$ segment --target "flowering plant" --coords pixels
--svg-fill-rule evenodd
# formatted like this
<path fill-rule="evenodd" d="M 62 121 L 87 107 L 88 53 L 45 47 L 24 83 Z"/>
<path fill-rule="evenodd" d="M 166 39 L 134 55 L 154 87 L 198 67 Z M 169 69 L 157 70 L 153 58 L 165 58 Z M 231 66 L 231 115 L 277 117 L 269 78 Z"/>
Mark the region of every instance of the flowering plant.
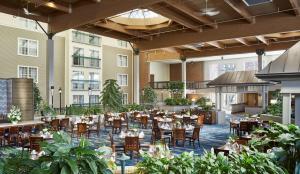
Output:
<path fill-rule="evenodd" d="M 22 114 L 20 108 L 16 106 L 12 105 L 12 106 L 9 113 L 8 112 L 8 117 L 9 121 L 13 122 L 17 122 L 21 121 L 21 118 Z"/>

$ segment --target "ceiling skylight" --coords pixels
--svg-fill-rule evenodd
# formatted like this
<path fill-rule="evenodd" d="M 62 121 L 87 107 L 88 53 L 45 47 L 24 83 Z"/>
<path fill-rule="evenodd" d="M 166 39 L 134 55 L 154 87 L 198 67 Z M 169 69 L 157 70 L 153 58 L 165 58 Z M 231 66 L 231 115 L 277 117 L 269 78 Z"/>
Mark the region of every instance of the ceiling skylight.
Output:
<path fill-rule="evenodd" d="M 148 18 L 152 18 L 159 17 L 160 15 L 154 12 L 147 9 L 135 9 L 124 13 L 120 15 L 121 17 L 134 18 L 139 19 Z"/>

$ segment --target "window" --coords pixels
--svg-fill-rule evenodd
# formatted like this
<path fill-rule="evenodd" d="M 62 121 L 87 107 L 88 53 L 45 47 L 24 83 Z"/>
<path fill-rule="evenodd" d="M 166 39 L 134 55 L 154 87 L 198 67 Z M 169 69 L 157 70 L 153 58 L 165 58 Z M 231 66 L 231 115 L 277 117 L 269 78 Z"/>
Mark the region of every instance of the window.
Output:
<path fill-rule="evenodd" d="M 118 67 L 128 67 L 128 56 L 126 55 L 117 55 L 117 61 Z"/>
<path fill-rule="evenodd" d="M 245 62 L 245 71 L 258 70 L 258 62 L 257 61 L 254 61 L 250 62 Z"/>
<path fill-rule="evenodd" d="M 94 50 L 90 50 L 90 58 L 91 56 L 90 63 L 90 67 L 96 67 L 96 68 L 100 67 L 99 52 L 100 51 Z"/>
<path fill-rule="evenodd" d="M 18 55 L 29 56 L 38 57 L 38 41 L 36 40 L 27 39 L 23 38 L 18 38 Z"/>
<path fill-rule="evenodd" d="M 99 103 L 99 95 L 90 95 L 90 103 L 95 104 Z"/>
<path fill-rule="evenodd" d="M 127 48 L 127 42 L 122 40 L 117 40 L 118 44 L 118 46 Z"/>
<path fill-rule="evenodd" d="M 127 105 L 128 103 L 128 93 L 122 93 L 122 104 Z"/>
<path fill-rule="evenodd" d="M 89 44 L 94 45 L 100 45 L 100 37 L 92 35 L 89 35 Z"/>
<path fill-rule="evenodd" d="M 72 41 L 81 43 L 86 44 L 97 46 L 100 46 L 101 38 L 98 36 L 90 34 L 77 31 L 73 31 L 72 34 Z"/>
<path fill-rule="evenodd" d="M 73 50 L 73 65 L 78 66 L 84 66 L 84 56 L 83 58 L 84 54 L 84 50 L 85 49 L 81 48 L 74 47 Z"/>
<path fill-rule="evenodd" d="M 118 74 L 117 79 L 118 84 L 121 86 L 128 86 L 128 74 Z"/>
<path fill-rule="evenodd" d="M 32 30 L 37 30 L 38 28 L 37 23 L 33 20 L 28 19 L 20 17 L 19 18 L 19 23 L 20 27 Z"/>
<path fill-rule="evenodd" d="M 73 104 L 84 104 L 84 95 L 73 95 Z"/>
<path fill-rule="evenodd" d="M 84 73 L 80 71 L 73 71 L 72 78 L 72 89 L 75 90 L 84 90 Z"/>
<path fill-rule="evenodd" d="M 235 71 L 236 67 L 235 64 L 221 64 L 223 65 L 219 65 L 219 70 L 220 74 L 225 73 L 223 72 Z"/>
<path fill-rule="evenodd" d="M 72 34 L 72 40 L 76 42 L 85 43 L 85 35 L 82 33 L 78 31 L 73 31 Z"/>
<path fill-rule="evenodd" d="M 36 83 L 38 83 L 38 68 L 36 67 L 24 66 L 20 66 L 19 64 L 18 69 L 18 78 L 27 78 L 34 79 L 32 80 Z"/>
<path fill-rule="evenodd" d="M 96 90 L 98 90 L 100 85 L 99 82 L 99 73 L 90 72 L 89 77 L 90 82 L 89 83 L 89 87 L 91 87 L 91 89 Z"/>

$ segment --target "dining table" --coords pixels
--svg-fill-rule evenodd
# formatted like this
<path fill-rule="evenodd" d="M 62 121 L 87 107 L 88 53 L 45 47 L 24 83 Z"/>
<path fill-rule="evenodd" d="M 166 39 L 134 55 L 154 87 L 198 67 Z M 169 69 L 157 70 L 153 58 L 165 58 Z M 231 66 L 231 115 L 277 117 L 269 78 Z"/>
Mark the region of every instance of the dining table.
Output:
<path fill-rule="evenodd" d="M 160 117 L 154 117 L 154 119 L 155 119 L 159 122 L 168 123 L 170 123 L 174 120 L 172 118 L 162 117 L 164 118 Z"/>

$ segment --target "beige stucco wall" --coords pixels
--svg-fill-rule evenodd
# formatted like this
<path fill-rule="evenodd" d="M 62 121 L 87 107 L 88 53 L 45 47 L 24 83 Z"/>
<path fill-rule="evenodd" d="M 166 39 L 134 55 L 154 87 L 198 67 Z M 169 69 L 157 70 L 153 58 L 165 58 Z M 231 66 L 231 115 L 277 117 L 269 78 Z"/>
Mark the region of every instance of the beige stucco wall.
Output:
<path fill-rule="evenodd" d="M 0 78 L 18 78 L 18 65 L 33 66 L 38 67 L 38 86 L 41 92 L 43 99 L 46 99 L 46 89 L 47 91 L 46 82 L 46 44 L 47 38 L 44 33 L 37 32 L 21 29 L 4 26 L 0 25 L 0 72 Z M 54 37 L 55 51 L 55 86 L 59 86 L 61 86 L 64 90 L 64 66 L 64 38 L 60 37 Z M 22 56 L 18 54 L 18 37 L 30 39 L 38 40 L 39 44 L 38 53 L 38 57 Z M 55 99 L 58 99 L 58 87 L 57 87 L 56 92 Z M 58 106 L 59 102 L 54 101 L 55 105 Z"/>
<path fill-rule="evenodd" d="M 132 52 L 131 50 L 114 47 L 103 45 L 103 63 L 102 65 L 103 69 L 102 74 L 103 72 L 102 80 L 103 78 L 103 84 L 108 79 L 117 79 L 117 74 L 128 74 L 128 86 L 122 86 L 121 89 L 124 93 L 128 93 L 128 102 L 132 104 L 133 96 L 132 98 L 133 82 L 133 76 L 132 72 L 133 64 L 133 59 Z M 117 56 L 118 54 L 127 55 L 128 57 L 128 67 L 118 67 L 117 64 Z"/>

